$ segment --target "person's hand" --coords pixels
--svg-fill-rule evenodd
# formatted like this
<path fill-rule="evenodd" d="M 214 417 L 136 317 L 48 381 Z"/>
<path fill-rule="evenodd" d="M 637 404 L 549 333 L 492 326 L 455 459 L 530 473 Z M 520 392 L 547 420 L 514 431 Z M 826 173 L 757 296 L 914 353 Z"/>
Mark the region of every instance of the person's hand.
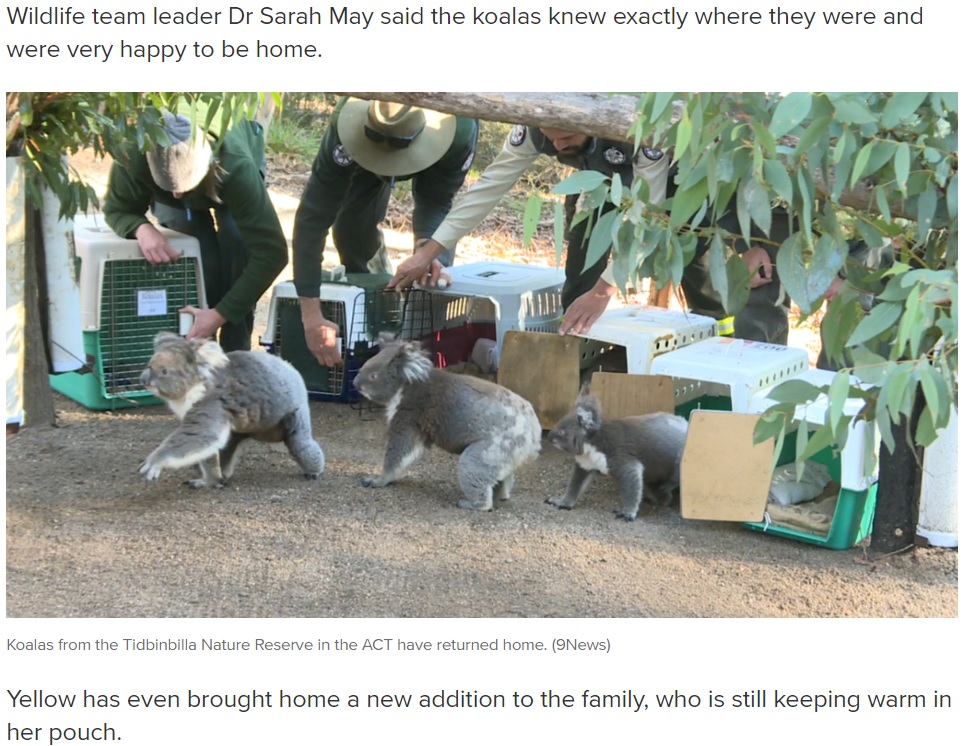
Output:
<path fill-rule="evenodd" d="M 761 245 L 752 245 L 741 257 L 747 265 L 750 275 L 750 287 L 753 289 L 772 282 L 773 267 L 768 252 Z"/>
<path fill-rule="evenodd" d="M 616 291 L 616 287 L 599 280 L 591 290 L 575 299 L 565 311 L 563 322 L 559 331 L 559 335 L 586 333 L 605 311 L 611 298 Z"/>
<path fill-rule="evenodd" d="M 839 276 L 836 276 L 829 287 L 827 291 L 825 291 L 824 298 L 829 301 L 834 299 L 840 292 L 845 282 L 845 280 Z"/>
<path fill-rule="evenodd" d="M 227 320 L 215 309 L 201 309 L 190 306 L 182 308 L 178 312 L 183 312 L 190 313 L 194 318 L 192 326 L 185 338 L 189 340 L 200 338 L 214 338 L 219 328 L 225 324 Z"/>
<path fill-rule="evenodd" d="M 417 243 L 415 251 L 412 256 L 404 260 L 397 269 L 395 275 L 387 285 L 387 289 L 401 290 L 416 284 L 432 288 L 436 287 L 442 274 L 443 266 L 435 257 L 446 248 L 431 239 L 422 239 Z"/>
<path fill-rule="evenodd" d="M 313 324 L 305 324 L 305 339 L 309 350 L 319 363 L 323 366 L 331 368 L 341 364 L 342 359 L 338 337 L 339 333 L 338 325 L 326 319 L 322 319 L 318 322 Z"/>
<path fill-rule="evenodd" d="M 135 236 L 140 250 L 145 259 L 152 265 L 168 263 L 179 259 L 181 254 L 172 248 L 161 232 L 152 223 L 143 223 L 135 231 Z"/>

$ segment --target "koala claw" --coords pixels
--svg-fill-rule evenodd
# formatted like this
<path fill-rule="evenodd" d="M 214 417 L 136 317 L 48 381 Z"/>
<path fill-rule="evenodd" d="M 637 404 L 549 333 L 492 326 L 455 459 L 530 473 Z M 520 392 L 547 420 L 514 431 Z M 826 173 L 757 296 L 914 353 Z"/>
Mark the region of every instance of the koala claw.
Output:
<path fill-rule="evenodd" d="M 221 489 L 227 485 L 223 480 L 219 480 L 214 483 L 209 485 L 203 478 L 185 480 L 184 484 L 192 489 L 201 489 L 206 487 L 210 487 L 216 489 Z"/>
<path fill-rule="evenodd" d="M 557 508 L 561 510 L 571 510 L 573 506 L 560 503 L 563 498 L 547 498 L 544 502 Z"/>
<path fill-rule="evenodd" d="M 139 468 L 139 474 L 149 483 L 157 481 L 161 473 L 161 469 L 145 461 Z"/>
<path fill-rule="evenodd" d="M 318 480 L 320 475 L 316 473 L 306 473 L 305 472 L 304 477 L 306 481 L 313 480 Z"/>
<path fill-rule="evenodd" d="M 373 488 L 378 488 L 384 486 L 381 482 L 380 477 L 366 476 L 360 480 L 361 485 L 366 487 Z"/>
<path fill-rule="evenodd" d="M 615 510 L 614 513 L 615 517 L 620 518 L 628 522 L 634 522 L 637 516 L 636 513 L 628 513 L 621 510 Z"/>
<path fill-rule="evenodd" d="M 466 499 L 463 498 L 458 501 L 457 506 L 458 508 L 473 510 L 483 512 L 489 512 L 493 510 L 493 507 L 491 503 L 489 505 L 473 503 Z"/>

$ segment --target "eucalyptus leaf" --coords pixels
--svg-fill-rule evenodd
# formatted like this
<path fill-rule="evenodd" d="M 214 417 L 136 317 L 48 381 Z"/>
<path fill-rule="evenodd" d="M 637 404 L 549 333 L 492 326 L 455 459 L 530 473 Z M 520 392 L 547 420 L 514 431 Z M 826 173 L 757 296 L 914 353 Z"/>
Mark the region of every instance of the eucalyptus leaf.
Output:
<path fill-rule="evenodd" d="M 766 237 L 770 234 L 772 215 L 769 193 L 765 187 L 752 177 L 747 177 L 739 193 L 739 199 L 745 206 L 746 212 Z M 745 238 L 750 236 L 750 231 L 744 231 Z M 745 228 L 742 222 L 742 231 Z"/>
<path fill-rule="evenodd" d="M 687 222 L 700 208 L 702 203 L 707 197 L 707 187 L 705 181 L 701 181 L 690 189 L 678 190 L 672 200 L 672 205 L 670 215 L 670 228 L 675 229 Z"/>
<path fill-rule="evenodd" d="M 829 408 L 829 423 L 833 431 L 837 432 L 838 425 L 841 420 L 851 387 L 850 382 L 851 377 L 849 372 L 845 370 L 841 370 L 836 373 L 828 390 Z"/>
<path fill-rule="evenodd" d="M 584 265 L 584 271 L 591 267 L 605 255 L 612 245 L 612 233 L 615 222 L 623 216 L 619 210 L 611 210 L 600 217 L 590 236 L 586 259 Z"/>
<path fill-rule="evenodd" d="M 829 425 L 824 425 L 813 429 L 809 433 L 810 437 L 803 451 L 800 455 L 801 459 L 806 460 L 810 459 L 825 449 L 835 444 L 836 440 L 835 432 Z"/>
<path fill-rule="evenodd" d="M 792 203 L 794 195 L 793 183 L 787 169 L 781 161 L 769 159 L 764 161 L 764 173 L 767 184 L 774 190 L 779 197 L 787 203 Z"/>
<path fill-rule="evenodd" d="M 805 92 L 797 92 L 788 94 L 781 99 L 775 108 L 769 128 L 770 132 L 775 139 L 782 137 L 801 125 L 810 112 L 812 103 L 812 94 Z"/>
<path fill-rule="evenodd" d="M 775 402 L 784 403 L 793 403 L 797 404 L 814 401 L 823 393 L 823 389 L 807 381 L 799 379 L 789 379 L 777 384 L 768 392 L 767 397 Z"/>
<path fill-rule="evenodd" d="M 912 116 L 925 100 L 928 92 L 899 92 L 893 94 L 885 106 L 881 119 L 882 126 L 888 129 L 893 129 L 901 123 Z"/>
<path fill-rule="evenodd" d="M 560 195 L 579 194 L 582 192 L 592 190 L 604 184 L 607 178 L 604 174 L 596 171 L 586 170 L 582 170 L 576 172 L 559 182 L 551 191 L 551 193 Z"/>
<path fill-rule="evenodd" d="M 542 203 L 542 199 L 538 193 L 535 192 L 530 194 L 525 208 L 523 220 L 523 245 L 528 248 L 538 225 L 541 214 Z"/>
<path fill-rule="evenodd" d="M 910 171 L 911 155 L 910 145 L 906 142 L 901 142 L 895 154 L 894 163 L 895 173 L 897 185 L 902 195 L 907 196 L 907 182 Z"/>
<path fill-rule="evenodd" d="M 890 329 L 898 322 L 903 310 L 902 306 L 896 303 L 883 303 L 874 307 L 868 315 L 860 322 L 848 341 L 848 346 L 855 346 L 863 343 L 881 334 Z"/>
<path fill-rule="evenodd" d="M 622 204 L 623 198 L 623 189 L 622 180 L 619 172 L 614 172 L 611 178 L 610 200 L 614 205 L 618 207 Z"/>

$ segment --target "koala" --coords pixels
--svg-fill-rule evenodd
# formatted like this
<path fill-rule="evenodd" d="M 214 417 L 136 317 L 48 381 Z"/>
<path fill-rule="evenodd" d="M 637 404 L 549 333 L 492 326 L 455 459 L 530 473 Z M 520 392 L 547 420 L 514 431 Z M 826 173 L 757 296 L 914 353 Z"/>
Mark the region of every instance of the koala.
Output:
<path fill-rule="evenodd" d="M 353 382 L 357 390 L 368 399 L 387 408 L 388 434 L 381 475 L 364 477 L 362 484 L 369 487 L 383 487 L 398 479 L 429 445 L 435 445 L 450 453 L 459 454 L 458 477 L 463 496 L 457 503 L 460 508 L 485 511 L 493 509 L 493 498 L 508 501 L 518 466 L 535 459 L 540 449 L 541 427 L 531 403 L 496 383 L 434 368 L 428 355 L 417 342 L 401 342 L 382 337 L 380 351 L 363 365 Z"/>
<path fill-rule="evenodd" d="M 549 433 L 548 440 L 555 446 L 575 456 L 574 470 L 564 495 L 545 500 L 559 509 L 571 509 L 597 472 L 612 475 L 617 482 L 622 496 L 622 509 L 614 511 L 617 516 L 631 522 L 636 519 L 646 485 L 655 486 L 660 495 L 659 504 L 666 506 L 673 500 L 673 491 L 679 484 L 679 469 L 688 426 L 684 418 L 667 413 L 658 413 L 615 419 L 603 420 L 600 403 L 594 396 L 584 394 L 579 397 L 574 411 L 562 418 Z"/>
<path fill-rule="evenodd" d="M 154 353 L 139 380 L 151 391 L 165 402 L 181 422 L 142 463 L 139 473 L 149 482 L 157 480 L 163 469 L 199 464 L 202 477 L 185 483 L 192 488 L 221 488 L 232 475 L 237 462 L 239 445 L 248 438 L 269 442 L 284 442 L 307 478 L 315 479 L 324 471 L 325 453 L 312 436 L 307 390 L 301 376 L 292 365 L 268 353 L 241 351 L 226 353 L 212 340 L 187 340 L 172 332 L 160 332 L 154 339 Z"/>

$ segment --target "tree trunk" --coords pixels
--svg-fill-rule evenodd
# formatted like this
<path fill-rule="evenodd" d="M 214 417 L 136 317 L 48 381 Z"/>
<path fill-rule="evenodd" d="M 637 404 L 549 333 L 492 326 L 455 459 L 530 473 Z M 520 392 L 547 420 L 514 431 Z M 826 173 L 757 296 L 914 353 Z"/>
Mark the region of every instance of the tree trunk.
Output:
<path fill-rule="evenodd" d="M 637 119 L 637 96 L 622 94 L 590 93 L 550 93 L 528 92 L 521 93 L 399 92 L 353 92 L 339 94 L 370 100 L 380 100 L 409 104 L 456 115 L 493 121 L 564 130 L 612 140 L 631 141 L 627 134 Z M 878 211 L 873 191 L 877 179 L 872 178 L 860 181 L 841 195 L 839 203 L 856 209 Z M 828 195 L 829 189 L 819 168 L 812 175 L 817 190 Z M 893 217 L 916 218 L 898 203 L 890 206 Z"/>
<path fill-rule="evenodd" d="M 891 427 L 895 443 L 895 453 L 889 453 L 883 443 L 879 450 L 879 481 L 870 548 L 874 552 L 883 555 L 900 551 L 914 545 L 919 517 L 922 474 L 921 467 L 925 449 L 909 444 L 909 433 L 914 433 L 924 406 L 923 393 L 918 389 L 910 421 L 904 416 L 896 426 L 887 420 L 880 426 Z"/>
<path fill-rule="evenodd" d="M 24 297 L 25 308 L 24 377 L 24 420 L 27 427 L 56 425 L 56 415 L 49 377 L 50 366 L 47 354 L 48 348 L 43 331 L 45 327 L 41 299 L 45 298 L 42 235 L 39 211 L 28 201 L 26 212 L 26 251 Z"/>

